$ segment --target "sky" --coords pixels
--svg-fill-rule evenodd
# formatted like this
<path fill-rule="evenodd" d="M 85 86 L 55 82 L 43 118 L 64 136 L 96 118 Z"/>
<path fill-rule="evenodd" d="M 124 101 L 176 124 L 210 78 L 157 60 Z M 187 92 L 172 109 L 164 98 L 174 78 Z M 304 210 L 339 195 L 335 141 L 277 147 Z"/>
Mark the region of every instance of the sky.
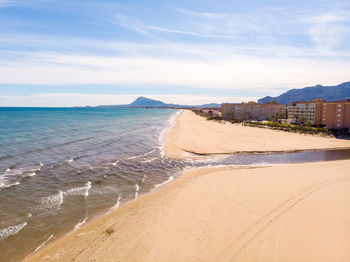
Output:
<path fill-rule="evenodd" d="M 128 104 L 140 95 L 170 103 L 192 104 L 253 101 L 267 95 L 276 96 L 290 89 L 316 85 L 336 85 L 350 80 L 350 0 L 274 0 L 176 0 L 84 0 L 0 0 L 0 106 L 76 106 L 108 104 Z"/>

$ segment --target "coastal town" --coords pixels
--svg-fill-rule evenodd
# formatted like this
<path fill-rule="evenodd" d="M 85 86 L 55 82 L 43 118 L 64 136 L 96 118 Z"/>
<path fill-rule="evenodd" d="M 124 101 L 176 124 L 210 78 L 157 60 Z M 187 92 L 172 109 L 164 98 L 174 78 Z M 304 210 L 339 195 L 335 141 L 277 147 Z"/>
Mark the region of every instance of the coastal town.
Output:
<path fill-rule="evenodd" d="M 328 102 L 321 99 L 314 99 L 311 101 L 299 101 L 288 103 L 288 106 L 274 102 L 268 102 L 263 104 L 254 102 L 242 103 L 228 103 L 224 104 L 220 107 L 210 107 L 194 109 L 208 115 L 216 116 L 225 120 L 242 121 L 262 121 L 275 120 L 287 124 L 294 124 L 311 126 L 322 127 L 329 129 L 333 129 L 337 130 L 344 129 L 349 133 L 350 125 L 350 99 L 341 100 Z"/>

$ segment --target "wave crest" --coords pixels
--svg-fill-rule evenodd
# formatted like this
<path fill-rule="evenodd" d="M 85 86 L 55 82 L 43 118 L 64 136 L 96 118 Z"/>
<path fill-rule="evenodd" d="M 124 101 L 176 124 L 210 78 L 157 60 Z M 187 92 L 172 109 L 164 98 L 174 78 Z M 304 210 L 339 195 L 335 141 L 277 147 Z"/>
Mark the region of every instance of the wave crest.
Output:
<path fill-rule="evenodd" d="M 25 222 L 23 223 L 18 225 L 12 226 L 7 227 L 7 228 L 0 230 L 0 240 L 4 239 L 12 235 L 14 235 L 18 233 L 21 230 L 27 225 L 27 222 Z"/>

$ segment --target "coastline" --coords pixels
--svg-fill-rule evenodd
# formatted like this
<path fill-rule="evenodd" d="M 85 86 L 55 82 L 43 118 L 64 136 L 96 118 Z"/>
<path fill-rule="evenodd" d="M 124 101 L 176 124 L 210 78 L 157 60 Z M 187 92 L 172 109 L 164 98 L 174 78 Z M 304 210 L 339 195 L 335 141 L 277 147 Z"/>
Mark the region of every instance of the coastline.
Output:
<path fill-rule="evenodd" d="M 175 127 L 169 130 L 167 134 L 166 154 L 171 157 L 176 158 L 198 157 L 211 155 L 252 154 L 262 154 L 306 152 L 342 149 L 350 149 L 350 140 L 343 140 L 325 137 L 300 134 L 261 128 L 243 126 L 238 124 L 222 123 L 207 120 L 188 110 L 183 110 L 177 119 Z"/>
<path fill-rule="evenodd" d="M 309 230 L 307 237 L 313 244 L 308 251 L 300 244 L 295 247 L 299 252 L 299 261 L 305 258 L 317 258 L 317 261 L 327 261 L 326 258 L 332 255 L 332 261 L 344 261 L 350 257 L 344 250 L 336 252 L 337 247 L 331 243 L 337 235 L 323 240 L 322 234 L 330 234 L 324 230 L 318 231 L 329 223 L 338 229 L 346 229 L 345 232 L 350 232 L 347 224 L 350 212 L 346 202 L 348 198 L 350 175 L 345 172 L 350 166 L 350 160 L 274 166 L 236 166 L 195 168 L 185 172 L 183 176 L 170 183 L 121 206 L 117 209 L 84 225 L 80 228 L 49 244 L 25 259 L 25 261 L 98 261 L 137 261 L 227 261 L 236 258 L 240 261 L 257 261 L 261 258 L 271 262 L 277 256 L 288 262 L 288 255 L 291 251 L 288 247 L 288 240 L 297 242 L 301 240 L 297 233 Z M 178 124 L 184 124 L 184 120 L 179 118 L 187 111 L 182 111 L 165 133 L 165 153 L 171 157 L 185 158 L 189 155 L 183 150 L 169 146 L 174 140 L 174 135 L 186 135 L 185 131 L 178 128 Z M 302 216 L 306 213 L 311 216 L 306 218 L 320 227 L 311 231 L 304 223 L 295 223 L 293 217 Z M 330 217 L 326 213 L 325 207 L 318 204 L 322 201 L 332 207 L 338 216 Z M 337 243 L 339 249 L 350 242 L 346 234 Z M 332 250 L 328 255 L 319 250 L 319 245 Z M 316 217 L 311 209 L 316 203 L 318 212 Z M 187 129 L 193 128 L 190 122 L 185 122 Z M 340 216 L 343 220 L 341 224 L 336 225 Z M 276 252 L 276 239 L 280 246 Z M 326 218 L 317 217 L 322 213 Z M 283 232 L 288 224 L 288 232 Z M 204 145 L 207 140 L 201 137 Z M 318 170 L 324 170 L 321 175 Z M 313 197 L 317 193 L 317 198 Z"/>
<path fill-rule="evenodd" d="M 87 225 L 101 218 L 114 212 L 118 209 L 123 206 L 131 203 L 138 200 L 140 197 L 149 195 L 162 188 L 166 186 L 176 178 L 173 176 L 169 176 L 169 179 L 164 181 L 159 184 L 156 184 L 153 189 L 146 193 L 144 193 L 140 196 L 136 197 L 136 198 L 123 203 L 120 202 L 120 198 L 119 197 L 117 203 L 106 212 L 100 213 L 92 217 L 87 217 L 82 221 L 77 223 L 71 231 L 62 234 L 58 236 L 50 235 L 47 240 L 46 240 L 41 244 L 32 252 L 27 255 L 26 256 L 23 261 L 26 261 L 32 257 L 32 256 L 46 248 L 48 246 L 53 245 L 58 241 L 72 234 L 77 231 L 82 227 Z M 183 110 L 177 110 L 172 114 L 171 114 L 168 120 L 168 123 L 160 133 L 159 135 L 157 148 L 159 149 L 161 157 L 163 157 L 167 154 L 165 153 L 166 139 L 166 132 L 174 126 L 176 122 L 176 120 L 179 115 Z M 182 176 L 187 170 L 186 168 L 180 172 L 178 176 Z"/>

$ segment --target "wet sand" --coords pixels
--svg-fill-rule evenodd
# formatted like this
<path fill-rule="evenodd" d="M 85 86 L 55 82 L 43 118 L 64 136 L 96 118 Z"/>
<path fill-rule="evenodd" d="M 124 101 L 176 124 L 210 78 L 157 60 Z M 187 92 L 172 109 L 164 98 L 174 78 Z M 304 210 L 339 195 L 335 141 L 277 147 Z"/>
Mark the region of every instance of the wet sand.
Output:
<path fill-rule="evenodd" d="M 25 261 L 190 261 L 287 261 L 350 261 L 350 204 L 350 160 L 274 166 L 254 167 L 247 166 L 202 168 L 190 170 L 172 183 L 151 194 L 141 196 L 138 200 L 125 204 L 115 211 L 88 224 L 49 245 L 30 257 Z M 190 138 L 182 138 L 181 134 L 186 136 L 184 125 L 188 130 L 199 126 L 191 124 L 194 116 L 184 111 L 166 137 L 167 145 L 174 143 L 174 138 L 184 141 Z M 244 147 L 244 142 L 239 142 L 241 150 L 249 148 L 262 150 L 270 147 L 275 143 L 279 151 L 284 145 L 279 143 L 276 135 L 269 138 L 274 141 L 252 141 Z M 204 144 L 214 145 L 202 129 L 200 137 L 188 140 L 188 149 L 204 148 Z M 343 146 L 342 141 L 319 137 L 310 137 L 323 142 L 328 147 Z M 177 153 L 172 152 L 168 145 L 165 152 L 170 155 L 180 154 L 184 158 L 184 153 L 173 147 Z M 221 137 L 218 129 L 209 125 L 209 132 Z M 286 148 L 303 144 L 298 140 L 287 143 Z M 219 144 L 217 149 L 232 150 L 229 146 Z M 285 133 L 292 139 L 296 134 Z M 196 144 L 201 140 L 203 145 Z"/>
<path fill-rule="evenodd" d="M 176 121 L 174 126 L 166 133 L 166 154 L 171 157 L 180 158 L 185 158 L 190 156 L 189 152 L 200 155 L 213 154 L 231 154 L 275 152 L 289 152 L 308 151 L 329 149 L 350 148 L 350 140 L 345 140 L 315 135 L 305 135 L 296 133 L 253 127 L 248 127 L 237 124 L 225 123 L 221 123 L 213 121 L 209 121 L 188 110 L 184 110 L 180 114 Z"/>

